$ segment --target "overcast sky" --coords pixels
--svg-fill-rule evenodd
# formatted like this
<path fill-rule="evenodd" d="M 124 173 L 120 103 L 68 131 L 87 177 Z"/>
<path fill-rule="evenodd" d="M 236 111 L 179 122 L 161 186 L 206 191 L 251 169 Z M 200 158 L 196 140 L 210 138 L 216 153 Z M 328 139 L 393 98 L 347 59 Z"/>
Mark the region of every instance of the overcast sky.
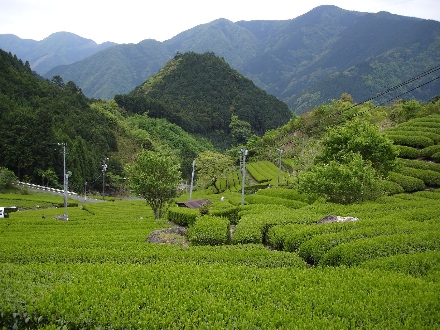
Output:
<path fill-rule="evenodd" d="M 386 11 L 394 14 L 435 20 L 440 22 L 440 0 L 340 0 L 321 1 L 307 0 L 303 1 L 285 0 L 258 1 L 252 0 L 222 0 L 218 1 L 198 0 L 87 0 L 0 0 L 0 34 L 14 34 L 24 39 L 42 40 L 54 32 L 67 31 L 100 43 L 107 41 L 119 43 L 137 43 L 145 39 L 167 40 L 184 31 L 219 18 L 225 18 L 234 22 L 242 20 L 282 20 L 291 19 L 301 15 L 320 5 L 335 5 L 343 9 L 364 12 Z"/>

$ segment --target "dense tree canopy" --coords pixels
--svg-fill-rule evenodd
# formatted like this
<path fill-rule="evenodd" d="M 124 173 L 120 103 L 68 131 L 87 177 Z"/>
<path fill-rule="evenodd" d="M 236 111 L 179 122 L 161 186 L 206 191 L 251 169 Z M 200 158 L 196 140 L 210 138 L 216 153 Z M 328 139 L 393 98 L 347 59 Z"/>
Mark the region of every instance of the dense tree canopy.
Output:
<path fill-rule="evenodd" d="M 136 156 L 136 160 L 130 165 L 126 169 L 129 184 L 135 193 L 145 199 L 147 204 L 151 207 L 155 215 L 156 219 L 161 219 L 171 199 L 177 196 L 177 189 L 181 179 L 178 165 L 173 158 L 165 154 L 158 153 L 151 151 L 143 151 Z"/>

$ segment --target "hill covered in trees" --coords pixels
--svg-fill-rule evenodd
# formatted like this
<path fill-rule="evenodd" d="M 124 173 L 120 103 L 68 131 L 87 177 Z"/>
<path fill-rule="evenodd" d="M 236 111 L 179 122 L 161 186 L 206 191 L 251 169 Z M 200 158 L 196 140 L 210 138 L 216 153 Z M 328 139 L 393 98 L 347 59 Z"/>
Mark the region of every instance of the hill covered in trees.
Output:
<path fill-rule="evenodd" d="M 210 150 L 214 148 L 207 140 L 194 138 L 177 126 L 163 120 L 150 118 L 140 115 L 131 116 L 128 119 L 114 101 L 102 101 L 94 102 L 83 95 L 82 91 L 71 81 L 65 83 L 59 76 L 51 81 L 45 80 L 35 76 L 28 65 L 10 54 L 0 50 L 0 121 L 2 125 L 0 136 L 0 167 L 8 168 L 22 181 L 59 187 L 63 180 L 63 148 L 61 143 L 67 143 L 67 153 L 66 158 L 67 170 L 73 173 L 69 180 L 69 188 L 75 191 L 82 191 L 85 182 L 89 182 L 89 189 L 101 190 L 102 163 L 105 158 L 109 158 L 106 185 L 114 191 L 123 187 L 123 166 L 132 160 L 134 155 L 142 148 L 152 150 L 158 149 L 167 150 L 177 158 L 180 163 L 186 165 L 183 173 L 183 177 L 189 177 L 189 167 L 196 154 L 204 150 Z"/>
<path fill-rule="evenodd" d="M 319 105 L 339 98 L 342 93 L 350 93 L 356 102 L 361 102 L 399 83 L 407 80 L 437 65 L 440 61 L 440 47 L 439 42 L 440 22 L 393 15 L 385 12 L 372 14 L 349 11 L 333 6 L 320 6 L 303 15 L 290 20 L 278 21 L 246 21 L 232 22 L 225 19 L 219 19 L 187 30 L 166 41 L 145 40 L 137 44 L 120 45 L 108 48 L 70 65 L 55 67 L 44 75 L 49 79 L 58 74 L 66 81 L 72 80 L 90 97 L 111 99 L 117 94 L 126 94 L 154 74 L 178 52 L 183 53 L 190 51 L 198 53 L 213 52 L 227 61 L 231 66 L 268 93 L 287 103 L 290 109 L 299 115 Z M 394 97 L 407 92 L 405 97 L 425 101 L 435 96 L 440 88 L 440 80 L 431 84 L 417 88 L 426 81 L 415 81 L 398 91 Z M 385 103 L 387 98 L 375 99 L 376 104 Z"/>
<path fill-rule="evenodd" d="M 115 96 L 115 100 L 119 106 L 131 113 L 147 113 L 150 118 L 164 118 L 194 135 L 208 138 L 218 147 L 224 149 L 232 147 L 234 137 L 231 133 L 231 122 L 235 119 L 242 130 L 248 130 L 247 139 L 252 133 L 261 136 L 268 130 L 273 129 L 287 123 L 292 114 L 285 104 L 257 87 L 251 81 L 229 66 L 224 59 L 219 58 L 212 53 L 198 54 L 191 52 L 183 54 L 178 54 L 159 71 L 140 86 L 128 94 Z"/>

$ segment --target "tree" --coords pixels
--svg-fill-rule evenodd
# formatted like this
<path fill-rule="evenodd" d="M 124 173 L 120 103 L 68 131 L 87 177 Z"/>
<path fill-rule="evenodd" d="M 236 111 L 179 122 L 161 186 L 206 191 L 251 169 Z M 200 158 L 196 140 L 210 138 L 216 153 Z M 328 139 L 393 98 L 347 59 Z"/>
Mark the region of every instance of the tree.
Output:
<path fill-rule="evenodd" d="M 360 154 L 356 153 L 347 153 L 344 164 L 333 160 L 328 163 L 324 163 L 313 166 L 309 171 L 300 174 L 300 178 L 299 191 L 308 194 L 323 197 L 326 201 L 343 204 L 347 204 L 359 201 L 373 199 L 377 197 L 381 194 L 380 181 L 375 170 L 371 166 L 371 162 L 363 160 Z"/>
<path fill-rule="evenodd" d="M 11 188 L 15 182 L 16 183 L 18 180 L 18 179 L 13 172 L 8 169 L 4 167 L 0 167 L 0 191 L 3 191 L 8 188 Z"/>
<path fill-rule="evenodd" d="M 332 160 L 342 163 L 346 163 L 345 159 L 349 153 L 359 153 L 364 161 L 369 161 L 374 169 L 381 175 L 385 175 L 395 167 L 398 152 L 390 140 L 380 133 L 377 126 L 359 120 L 355 120 L 344 123 L 344 125 L 335 127 L 329 130 L 323 140 L 323 150 L 321 155 L 317 157 L 317 161 L 321 163 L 328 163 Z"/>
<path fill-rule="evenodd" d="M 141 196 L 152 209 L 156 219 L 161 219 L 167 208 L 171 199 L 177 196 L 177 187 L 181 181 L 179 166 L 170 155 L 144 150 L 139 153 L 133 163 L 126 168 L 128 183 L 135 193 Z"/>
<path fill-rule="evenodd" d="M 222 179 L 226 179 L 228 174 L 230 173 L 233 168 L 233 160 L 228 156 L 218 153 L 210 151 L 206 151 L 199 154 L 195 161 L 196 166 L 198 181 L 198 185 L 203 188 L 212 187 L 216 193 L 220 193 L 220 187 L 216 184 Z"/>
<path fill-rule="evenodd" d="M 252 135 L 251 126 L 248 122 L 241 120 L 239 120 L 238 116 L 234 115 L 231 116 L 231 121 L 229 125 L 229 128 L 231 132 L 232 138 L 234 145 L 244 145 L 251 136 Z"/>

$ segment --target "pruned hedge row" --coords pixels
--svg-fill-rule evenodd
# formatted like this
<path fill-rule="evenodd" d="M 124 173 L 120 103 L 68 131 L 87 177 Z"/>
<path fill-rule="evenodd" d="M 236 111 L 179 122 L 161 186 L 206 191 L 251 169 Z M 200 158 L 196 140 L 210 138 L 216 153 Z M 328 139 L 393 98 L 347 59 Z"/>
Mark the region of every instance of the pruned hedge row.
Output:
<path fill-rule="evenodd" d="M 258 244 L 265 243 L 267 239 L 266 236 L 269 229 L 274 226 L 284 224 L 310 224 L 318 221 L 320 217 L 316 213 L 301 209 L 295 211 L 288 207 L 281 206 L 276 206 L 276 211 L 274 212 L 274 205 L 262 205 L 264 204 L 246 208 L 240 213 L 240 219 L 235 229 L 232 239 L 232 244 L 239 244 L 256 243 Z"/>
<path fill-rule="evenodd" d="M 326 253 L 331 249 L 341 244 L 345 244 L 353 241 L 386 235 L 390 235 L 402 233 L 407 234 L 425 231 L 429 231 L 429 227 L 434 230 L 437 228 L 437 224 L 428 227 L 425 223 L 417 222 L 408 222 L 385 223 L 383 225 L 371 226 L 364 228 L 360 228 L 334 233 L 325 234 L 317 236 L 304 243 L 299 247 L 298 252 L 299 256 L 303 258 L 307 263 L 317 265 Z"/>
<path fill-rule="evenodd" d="M 219 180 L 219 189 L 222 191 L 228 190 L 233 191 L 239 191 L 241 188 L 242 182 L 242 178 L 241 171 L 237 171 L 229 174 L 226 179 Z"/>
<path fill-rule="evenodd" d="M 195 222 L 188 228 L 187 235 L 189 240 L 192 245 L 225 245 L 229 243 L 230 239 L 230 228 L 229 230 L 230 223 L 228 219 L 221 217 L 214 216 L 208 215 L 197 217 Z"/>
<path fill-rule="evenodd" d="M 349 266 L 354 266 L 375 258 L 402 254 L 406 254 L 431 250 L 440 251 L 440 230 L 434 230 L 432 231 L 425 231 L 408 234 L 400 234 L 380 236 L 351 242 L 339 245 L 331 249 L 321 258 L 321 266 L 338 266 L 342 265 Z"/>
<path fill-rule="evenodd" d="M 386 257 L 380 257 L 361 263 L 360 267 L 373 270 L 380 270 L 391 271 L 401 273 L 418 278 L 423 278 L 428 281 L 435 282 L 440 282 L 440 278 L 438 275 L 440 272 L 440 251 L 434 250 L 435 251 L 429 250 L 430 251 L 419 252 L 408 254 L 402 254 Z"/>
<path fill-rule="evenodd" d="M 404 175 L 413 177 L 418 179 L 423 180 L 424 184 L 429 186 L 440 187 L 440 173 L 435 171 L 430 170 L 418 169 L 410 167 L 404 166 L 395 169 L 396 173 L 397 172 Z"/>
<path fill-rule="evenodd" d="M 260 195 L 281 198 L 291 200 L 295 200 L 303 202 L 309 204 L 313 202 L 314 200 L 312 197 L 305 194 L 299 193 L 297 190 L 285 188 L 272 188 L 270 189 L 263 189 L 258 191 L 256 195 Z"/>
<path fill-rule="evenodd" d="M 387 195 L 392 195 L 400 193 L 402 193 L 405 191 L 403 187 L 399 184 L 393 181 L 383 180 L 382 179 L 381 184 L 382 188 L 386 196 Z"/>
<path fill-rule="evenodd" d="M 392 133 L 388 134 L 386 134 L 388 138 L 392 140 L 396 145 L 400 145 L 412 147 L 417 148 L 425 148 L 434 145 L 434 141 L 431 139 L 427 137 L 421 136 L 403 135 L 395 135 Z"/>
<path fill-rule="evenodd" d="M 182 207 L 172 207 L 168 209 L 168 219 L 174 223 L 181 226 L 187 227 L 191 225 L 195 222 L 197 217 L 201 215 L 200 214 L 199 209 L 193 209 Z"/>
<path fill-rule="evenodd" d="M 420 157 L 421 153 L 419 149 L 412 147 L 400 145 L 395 145 L 396 149 L 397 148 L 399 155 L 399 157 L 404 158 L 412 159 L 416 159 Z"/>
<path fill-rule="evenodd" d="M 278 173 L 279 169 L 272 163 L 268 161 L 258 161 L 256 162 L 251 162 L 246 164 L 246 168 L 250 175 L 259 183 L 269 183 L 275 184 L 278 179 Z"/>
<path fill-rule="evenodd" d="M 402 173 L 393 172 L 389 172 L 388 174 L 388 178 L 389 180 L 398 184 L 402 187 L 405 192 L 413 192 L 417 191 L 422 190 L 425 188 L 425 184 L 423 180 L 402 174 Z"/>
<path fill-rule="evenodd" d="M 428 170 L 433 171 L 440 173 L 440 164 L 429 162 L 416 160 L 400 159 L 397 161 L 402 165 L 406 167 L 410 167 L 412 168 Z"/>
<path fill-rule="evenodd" d="M 435 144 L 437 145 L 430 146 L 425 148 L 420 151 L 420 155 L 424 157 L 428 157 L 432 158 L 436 153 L 440 153 L 440 144 Z"/>
<path fill-rule="evenodd" d="M 412 128 L 408 130 L 403 128 L 398 127 L 400 128 L 389 129 L 385 131 L 386 135 L 389 136 L 413 136 L 424 137 L 429 139 L 433 141 L 433 144 L 436 144 L 440 142 L 440 134 L 432 132 L 426 131 L 425 128 L 421 127 L 417 127 L 415 130 L 413 126 Z"/>
<path fill-rule="evenodd" d="M 278 205 L 282 205 L 293 209 L 297 209 L 303 207 L 307 205 L 307 204 L 308 203 L 297 200 L 293 200 L 284 198 L 267 196 L 268 195 L 254 194 L 250 194 L 252 195 L 247 195 L 245 201 L 249 204 L 255 204 Z"/>

